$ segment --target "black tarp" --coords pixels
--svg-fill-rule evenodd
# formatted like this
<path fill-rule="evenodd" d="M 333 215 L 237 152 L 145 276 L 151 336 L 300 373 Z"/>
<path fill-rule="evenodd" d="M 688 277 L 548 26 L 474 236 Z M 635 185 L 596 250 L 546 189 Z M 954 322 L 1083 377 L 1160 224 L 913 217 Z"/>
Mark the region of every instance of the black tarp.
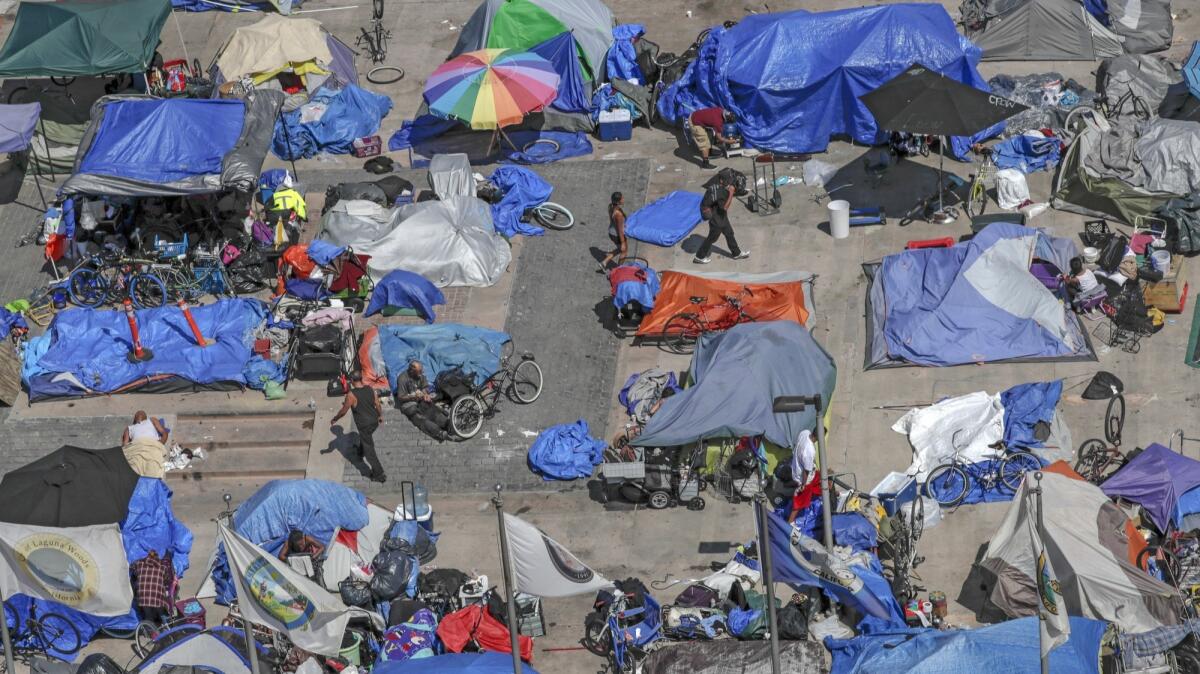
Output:
<path fill-rule="evenodd" d="M 43 526 L 72 527 L 121 522 L 126 517 L 130 499 L 139 478 L 130 466 L 120 447 L 94 450 L 65 446 L 27 465 L 7 473 L 0 482 L 0 522 Z"/>

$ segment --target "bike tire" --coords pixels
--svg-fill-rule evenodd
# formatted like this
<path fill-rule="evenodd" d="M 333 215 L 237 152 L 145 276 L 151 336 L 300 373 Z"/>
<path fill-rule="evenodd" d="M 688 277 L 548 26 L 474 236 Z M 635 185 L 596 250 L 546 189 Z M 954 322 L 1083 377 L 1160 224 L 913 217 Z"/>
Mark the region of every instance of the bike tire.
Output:
<path fill-rule="evenodd" d="M 691 354 L 700 335 L 704 331 L 695 314 L 687 313 L 681 313 L 673 316 L 668 320 L 663 329 L 661 343 L 668 352 L 683 355 Z"/>
<path fill-rule="evenodd" d="M 1084 441 L 1077 451 L 1077 459 L 1073 467 L 1076 472 L 1086 480 L 1093 483 L 1098 483 L 1101 475 L 1109 463 L 1103 460 L 1103 456 L 1107 453 L 1107 446 L 1101 439 L 1093 438 Z"/>
<path fill-rule="evenodd" d="M 549 138 L 538 138 L 525 144 L 522 148 L 522 152 L 528 154 L 530 150 L 540 145 L 542 145 L 550 147 L 548 154 L 554 154 L 559 152 L 561 148 L 561 144 L 556 140 Z"/>
<path fill-rule="evenodd" d="M 540 367 L 533 359 L 526 359 L 519 362 L 513 370 L 513 374 L 509 386 L 509 391 L 517 402 L 524 404 L 531 404 L 539 398 L 544 384 L 544 376 Z"/>
<path fill-rule="evenodd" d="M 612 648 L 611 642 L 605 638 L 605 630 L 607 626 L 607 622 L 603 615 L 597 612 L 592 612 L 585 617 L 584 634 L 581 645 L 592 654 L 601 657 L 607 657 Z"/>
<path fill-rule="evenodd" d="M 133 649 L 138 656 L 144 658 L 150 653 L 161 631 L 160 626 L 152 621 L 142 620 L 135 628 L 133 638 Z"/>
<path fill-rule="evenodd" d="M 534 218 L 541 226 L 551 229 L 562 231 L 572 228 L 575 223 L 575 217 L 569 209 L 557 203 L 547 201 L 537 206 L 532 209 Z"/>
<path fill-rule="evenodd" d="M 1105 418 L 1105 439 L 1111 444 L 1115 446 L 1119 446 L 1121 441 L 1121 437 L 1125 420 L 1126 407 L 1126 403 L 1123 395 L 1119 394 L 1110 399 L 1106 409 Z"/>
<path fill-rule="evenodd" d="M 478 433 L 482 426 L 484 414 L 484 403 L 479 397 L 473 394 L 469 394 L 456 399 L 450 409 L 450 423 L 452 431 L 460 438 L 465 440 L 473 437 Z"/>
<path fill-rule="evenodd" d="M 982 180 L 977 178 L 971 185 L 967 200 L 965 206 L 968 216 L 972 218 L 983 215 L 986 209 L 988 201 L 986 186 Z"/>
<path fill-rule="evenodd" d="M 79 306 L 93 309 L 102 306 L 107 301 L 109 288 L 107 282 L 98 270 L 88 267 L 81 267 L 70 274 L 67 281 L 68 294 L 72 302 Z"/>
<path fill-rule="evenodd" d="M 970 487 L 970 479 L 965 470 L 954 464 L 945 464 L 934 469 L 929 475 L 925 484 L 926 495 L 935 499 L 942 507 L 954 507 L 958 505 L 965 499 Z"/>
<path fill-rule="evenodd" d="M 133 630 L 123 629 L 117 629 L 106 626 L 102 626 L 97 629 L 100 633 L 110 638 L 126 640 L 135 637 L 137 625 Z"/>
<path fill-rule="evenodd" d="M 82 646 L 82 641 L 78 629 L 65 617 L 56 613 L 48 612 L 40 615 L 37 620 L 39 627 L 41 641 L 47 649 L 65 655 L 70 655 L 79 651 Z"/>
<path fill-rule="evenodd" d="M 910 524 L 910 540 L 914 543 L 920 539 L 923 533 L 924 525 L 924 499 L 919 495 L 911 501 L 909 522 Z"/>
<path fill-rule="evenodd" d="M 399 81 L 405 77 L 406 73 L 404 69 L 396 66 L 376 66 L 367 72 L 366 79 L 373 84 L 384 85 L 394 83 Z M 381 73 L 393 73 L 390 75 L 385 75 Z"/>
<path fill-rule="evenodd" d="M 1036 456 L 1029 452 L 1020 451 L 1009 454 L 1002 462 L 999 469 L 1001 482 L 1009 489 L 1015 493 L 1023 480 L 1026 473 L 1041 470 L 1042 463 Z"/>
<path fill-rule="evenodd" d="M 76 77 L 71 76 L 63 77 L 51 76 L 50 79 L 52 83 L 56 85 L 61 87 L 65 87 L 69 86 L 76 81 Z"/>
<path fill-rule="evenodd" d="M 18 86 L 11 91 L 6 102 L 9 104 L 14 104 L 22 102 L 30 89 L 26 86 Z"/>
<path fill-rule="evenodd" d="M 384 13 L 384 0 L 372 0 L 372 18 L 377 21 L 382 20 Z"/>
<path fill-rule="evenodd" d="M 135 308 L 142 309 L 158 308 L 164 306 L 167 300 L 167 289 L 161 278 L 154 274 L 148 273 L 137 273 L 131 278 L 128 290 L 130 298 Z"/>

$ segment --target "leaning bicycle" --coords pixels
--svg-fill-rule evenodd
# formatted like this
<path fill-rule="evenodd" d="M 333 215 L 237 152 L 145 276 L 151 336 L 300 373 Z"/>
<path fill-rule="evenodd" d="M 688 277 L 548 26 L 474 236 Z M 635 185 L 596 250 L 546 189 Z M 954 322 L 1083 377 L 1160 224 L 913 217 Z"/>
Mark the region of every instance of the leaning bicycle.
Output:
<path fill-rule="evenodd" d="M 456 398 L 451 405 L 449 414 L 451 430 L 461 439 L 468 439 L 475 436 L 481 428 L 484 419 L 494 416 L 499 407 L 501 397 L 506 395 L 511 400 L 520 404 L 531 404 L 539 398 L 543 387 L 543 372 L 531 353 L 526 352 L 513 364 L 511 342 L 507 342 L 501 360 L 500 369 L 489 377 L 471 393 Z"/>
<path fill-rule="evenodd" d="M 1104 427 L 1104 440 L 1096 438 L 1085 440 L 1080 446 L 1077 453 L 1078 458 L 1074 466 L 1075 471 L 1082 477 L 1093 484 L 1099 484 L 1126 463 L 1126 459 L 1120 448 L 1126 405 L 1123 395 L 1119 393 L 1111 398 L 1106 409 Z"/>
<path fill-rule="evenodd" d="M 978 169 L 972 177 L 965 205 L 965 209 L 969 217 L 973 218 L 983 215 L 988 203 L 987 189 L 994 187 L 997 168 L 993 156 L 993 150 L 978 145 L 975 150 L 982 158 Z"/>
<path fill-rule="evenodd" d="M 25 660 L 34 655 L 72 656 L 79 651 L 83 643 L 78 630 L 72 622 L 62 615 L 52 612 L 38 612 L 36 602 L 30 601 L 27 616 L 21 620 L 13 604 L 7 601 L 3 604 L 6 624 L 12 636 L 13 654 L 15 658 Z"/>
<path fill-rule="evenodd" d="M 719 302 L 704 304 L 707 298 L 700 296 L 689 297 L 694 310 L 681 312 L 669 318 L 661 333 L 661 343 L 667 351 L 678 354 L 691 354 L 700 336 L 706 332 L 723 331 L 742 323 L 752 322 L 756 320 L 745 308 L 746 300 L 755 294 L 746 285 L 739 293 L 723 296 Z"/>
<path fill-rule="evenodd" d="M 149 270 L 152 261 L 98 254 L 90 257 L 73 270 L 67 280 L 67 291 L 72 302 L 81 307 L 98 308 L 107 303 L 119 303 L 129 298 L 136 309 L 145 309 L 161 307 L 166 303 L 168 295 L 166 285 L 158 275 Z"/>

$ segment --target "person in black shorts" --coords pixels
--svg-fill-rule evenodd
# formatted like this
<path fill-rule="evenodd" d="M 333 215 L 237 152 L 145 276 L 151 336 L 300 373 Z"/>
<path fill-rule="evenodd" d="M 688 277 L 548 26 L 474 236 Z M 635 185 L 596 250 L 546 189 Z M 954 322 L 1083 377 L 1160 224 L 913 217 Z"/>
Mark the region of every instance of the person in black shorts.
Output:
<path fill-rule="evenodd" d="M 607 271 L 609 262 L 618 261 L 627 255 L 627 240 L 625 231 L 626 215 L 623 209 L 623 196 L 621 192 L 612 192 L 608 209 L 610 220 L 608 235 L 615 248 L 600 263 L 600 269 L 602 273 Z"/>
<path fill-rule="evenodd" d="M 341 408 L 331 420 L 331 426 L 348 413 L 352 411 L 352 417 L 360 438 L 355 448 L 358 457 L 366 462 L 371 470 L 370 479 L 375 482 L 386 483 L 386 475 L 376 452 L 373 435 L 382 421 L 382 408 L 375 390 L 364 383 L 361 373 L 355 373 L 352 378 L 353 386 L 347 391 Z"/>

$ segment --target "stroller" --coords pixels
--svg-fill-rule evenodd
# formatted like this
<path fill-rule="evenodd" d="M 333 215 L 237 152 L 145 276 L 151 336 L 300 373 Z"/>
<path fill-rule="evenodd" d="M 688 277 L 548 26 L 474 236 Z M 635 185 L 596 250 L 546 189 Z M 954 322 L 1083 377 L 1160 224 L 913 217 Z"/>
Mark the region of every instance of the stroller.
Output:
<path fill-rule="evenodd" d="M 614 331 L 619 337 L 625 337 L 636 331 L 642 320 L 653 308 L 660 287 L 658 273 L 648 265 L 647 261 L 639 257 L 625 257 L 620 259 L 615 267 L 608 272 L 612 302 L 615 308 Z"/>

